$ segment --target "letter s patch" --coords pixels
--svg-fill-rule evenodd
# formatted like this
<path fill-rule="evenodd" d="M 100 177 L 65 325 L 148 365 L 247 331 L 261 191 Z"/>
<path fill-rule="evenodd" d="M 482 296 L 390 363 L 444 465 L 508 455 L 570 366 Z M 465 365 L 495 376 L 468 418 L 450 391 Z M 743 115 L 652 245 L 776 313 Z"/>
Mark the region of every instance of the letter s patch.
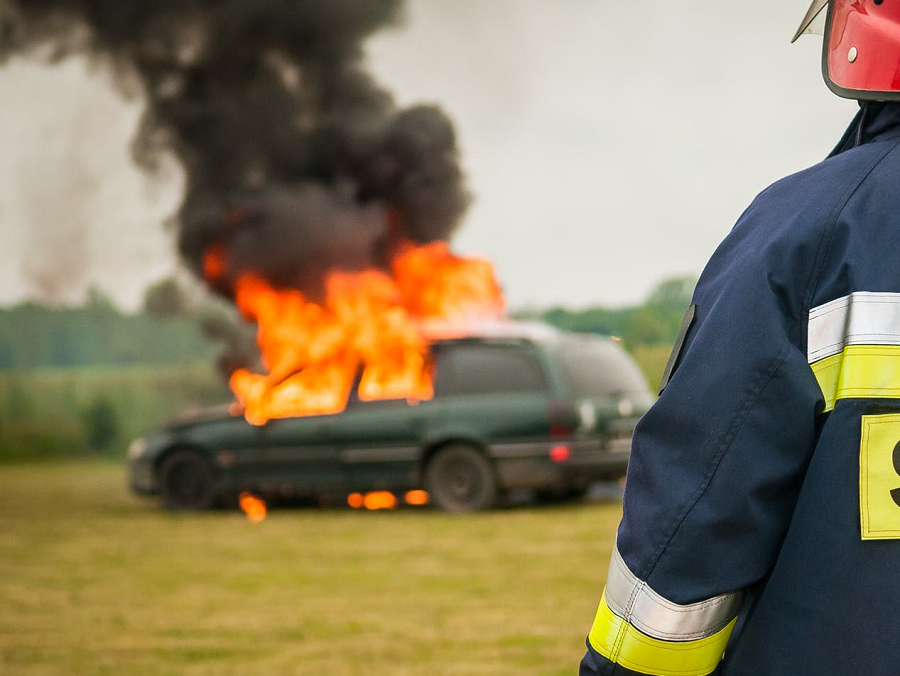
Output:
<path fill-rule="evenodd" d="M 860 512 L 861 534 L 863 540 L 900 539 L 900 414 L 884 414 L 880 415 L 863 415 L 862 420 L 860 451 Z"/>

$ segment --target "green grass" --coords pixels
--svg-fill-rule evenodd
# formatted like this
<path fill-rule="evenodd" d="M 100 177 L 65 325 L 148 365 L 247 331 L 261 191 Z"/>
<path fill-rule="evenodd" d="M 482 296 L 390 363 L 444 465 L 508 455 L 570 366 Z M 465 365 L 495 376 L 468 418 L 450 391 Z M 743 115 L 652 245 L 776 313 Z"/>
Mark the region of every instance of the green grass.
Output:
<path fill-rule="evenodd" d="M 460 517 L 424 510 L 366 513 L 347 510 L 274 510 L 264 522 L 251 525 L 240 513 L 170 514 L 126 491 L 124 468 L 114 463 L 79 462 L 0 466 L 0 673 L 18 676 L 72 675 L 281 676 L 559 675 L 574 675 L 604 580 L 621 506 L 615 502 L 552 508 L 519 508 Z"/>

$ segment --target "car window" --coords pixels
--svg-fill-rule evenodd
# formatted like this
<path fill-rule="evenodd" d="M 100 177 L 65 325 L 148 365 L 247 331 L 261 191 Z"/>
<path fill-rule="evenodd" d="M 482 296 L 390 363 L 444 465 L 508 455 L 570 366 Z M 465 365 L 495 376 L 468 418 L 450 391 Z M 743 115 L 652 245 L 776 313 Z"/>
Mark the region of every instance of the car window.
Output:
<path fill-rule="evenodd" d="M 576 397 L 608 396 L 618 394 L 645 393 L 647 389 L 646 381 L 637 366 L 624 350 L 610 340 L 588 337 L 562 340 L 557 352 L 572 393 Z"/>
<path fill-rule="evenodd" d="M 363 409 L 368 410 L 398 408 L 404 408 L 409 406 L 409 402 L 406 398 L 396 399 L 386 399 L 366 400 L 359 397 L 359 388 L 362 377 L 362 369 L 357 374 L 350 392 L 347 404 L 347 410 Z"/>
<path fill-rule="evenodd" d="M 435 384 L 435 396 L 469 394 L 542 392 L 547 388 L 541 366 L 532 350 L 525 345 L 512 345 L 473 343 L 469 344 L 461 343 L 442 346 L 437 364 L 438 371 Z"/>

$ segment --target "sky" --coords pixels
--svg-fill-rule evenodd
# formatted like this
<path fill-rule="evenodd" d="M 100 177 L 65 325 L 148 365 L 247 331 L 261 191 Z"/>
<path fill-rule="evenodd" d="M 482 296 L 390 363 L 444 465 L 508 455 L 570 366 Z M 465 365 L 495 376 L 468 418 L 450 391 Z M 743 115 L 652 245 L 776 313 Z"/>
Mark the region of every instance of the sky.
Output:
<path fill-rule="evenodd" d="M 696 275 L 751 199 L 775 179 L 818 162 L 828 153 L 855 112 L 856 104 L 831 95 L 820 76 L 821 37 L 806 36 L 793 46 L 788 42 L 807 8 L 809 0 L 758 0 L 753 3 L 678 3 L 662 0 L 629 3 L 593 0 L 409 0 L 404 24 L 375 35 L 366 45 L 371 70 L 402 104 L 437 103 L 454 120 L 474 201 L 453 243 L 456 251 L 493 260 L 511 308 L 638 303 L 660 280 L 677 275 Z M 74 58 L 54 67 L 15 59 L 0 70 L 0 304 L 35 297 L 75 303 L 95 284 L 126 308 L 138 306 L 144 287 L 177 269 L 171 230 L 164 224 L 179 204 L 182 179 L 178 166 L 167 164 L 150 174 L 133 165 L 128 147 L 142 110 L 138 100 L 124 101 L 102 68 Z"/>

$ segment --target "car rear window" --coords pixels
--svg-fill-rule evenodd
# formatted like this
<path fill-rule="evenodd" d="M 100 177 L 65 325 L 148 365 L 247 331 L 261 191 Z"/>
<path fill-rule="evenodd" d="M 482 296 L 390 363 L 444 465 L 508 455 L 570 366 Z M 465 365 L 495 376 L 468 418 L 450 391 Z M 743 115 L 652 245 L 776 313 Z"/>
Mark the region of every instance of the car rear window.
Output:
<path fill-rule="evenodd" d="M 558 357 L 574 397 L 592 397 L 624 394 L 643 393 L 647 391 L 646 381 L 637 366 L 624 350 L 610 340 L 590 337 L 564 339 L 559 345 Z"/>
<path fill-rule="evenodd" d="M 524 345 L 516 345 L 481 343 L 443 344 L 438 360 L 435 387 L 436 396 L 470 394 L 542 392 L 547 388 L 542 368 L 532 349 Z"/>

